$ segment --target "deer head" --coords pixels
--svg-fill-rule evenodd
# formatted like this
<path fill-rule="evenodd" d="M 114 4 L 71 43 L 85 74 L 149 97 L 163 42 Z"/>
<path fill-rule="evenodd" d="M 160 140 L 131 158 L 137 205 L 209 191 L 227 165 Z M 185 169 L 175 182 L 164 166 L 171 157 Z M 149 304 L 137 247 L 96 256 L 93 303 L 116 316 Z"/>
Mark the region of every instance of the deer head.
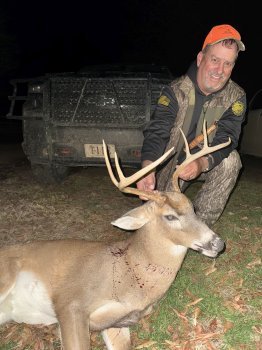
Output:
<path fill-rule="evenodd" d="M 117 154 L 114 155 L 115 163 L 119 181 L 115 178 L 109 159 L 107 149 L 105 142 L 103 141 L 104 154 L 107 167 L 111 180 L 120 191 L 127 193 L 145 197 L 150 200 L 143 205 L 143 209 L 138 208 L 128 213 L 113 223 L 120 228 L 129 230 L 141 228 L 144 224 L 152 225 L 152 232 L 156 226 L 156 217 L 162 218 L 162 225 L 156 227 L 160 227 L 166 232 L 162 234 L 168 236 L 171 241 L 177 245 L 196 250 L 208 256 L 213 257 L 217 255 L 224 247 L 224 242 L 217 236 L 202 222 L 196 216 L 191 202 L 185 195 L 181 193 L 178 182 L 180 172 L 192 161 L 229 145 L 231 141 L 230 139 L 226 142 L 212 147 L 208 146 L 206 127 L 205 121 L 203 126 L 204 144 L 203 148 L 197 153 L 191 155 L 186 138 L 182 130 L 180 129 L 185 142 L 186 158 L 182 164 L 175 171 L 172 178 L 173 192 L 162 192 L 156 191 L 152 192 L 139 190 L 130 186 L 157 166 L 171 154 L 174 148 L 172 148 L 156 161 L 132 175 L 128 177 L 124 176 L 119 165 Z M 182 235 L 173 235 L 174 231 L 186 233 Z"/>

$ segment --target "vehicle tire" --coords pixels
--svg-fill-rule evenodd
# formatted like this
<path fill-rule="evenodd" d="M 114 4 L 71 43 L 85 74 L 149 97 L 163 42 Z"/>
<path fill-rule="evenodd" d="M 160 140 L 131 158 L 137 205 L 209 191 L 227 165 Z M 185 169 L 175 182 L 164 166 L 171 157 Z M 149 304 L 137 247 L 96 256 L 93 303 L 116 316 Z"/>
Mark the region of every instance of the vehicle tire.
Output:
<path fill-rule="evenodd" d="M 63 182 L 65 179 L 69 174 L 69 168 L 65 166 L 58 164 L 39 164 L 31 163 L 31 168 L 34 175 L 38 181 L 44 184 L 57 184 Z"/>

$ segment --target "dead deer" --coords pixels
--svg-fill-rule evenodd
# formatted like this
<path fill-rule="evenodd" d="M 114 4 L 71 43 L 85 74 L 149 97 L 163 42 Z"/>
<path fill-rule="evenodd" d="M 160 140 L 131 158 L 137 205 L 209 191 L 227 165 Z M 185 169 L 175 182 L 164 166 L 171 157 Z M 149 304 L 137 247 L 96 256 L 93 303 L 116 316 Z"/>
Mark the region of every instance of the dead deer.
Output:
<path fill-rule="evenodd" d="M 163 297 L 174 280 L 189 248 L 196 250 L 209 257 L 215 257 L 224 249 L 224 242 L 210 229 L 196 217 L 190 200 L 179 191 L 178 176 L 183 167 L 194 159 L 228 145 L 231 141 L 212 147 L 208 147 L 206 131 L 204 126 L 205 141 L 203 149 L 197 154 L 191 155 L 185 139 L 187 158 L 173 175 L 174 192 L 143 192 L 129 186 L 154 168 L 170 154 L 170 150 L 156 162 L 127 178 L 123 176 L 115 153 L 115 163 L 119 177 L 119 182 L 114 176 L 109 160 L 105 143 L 104 148 L 105 158 L 110 177 L 121 192 L 146 196 L 150 200 L 111 223 L 121 229 L 135 231 L 122 241 L 108 243 L 102 242 L 90 242 L 83 240 L 38 241 L 0 248 L 0 324 L 11 321 L 47 325 L 59 322 L 62 346 L 64 350 L 90 350 L 90 331 L 101 331 L 108 350 L 126 350 L 131 348 L 129 327 L 151 312 L 155 303 Z"/>

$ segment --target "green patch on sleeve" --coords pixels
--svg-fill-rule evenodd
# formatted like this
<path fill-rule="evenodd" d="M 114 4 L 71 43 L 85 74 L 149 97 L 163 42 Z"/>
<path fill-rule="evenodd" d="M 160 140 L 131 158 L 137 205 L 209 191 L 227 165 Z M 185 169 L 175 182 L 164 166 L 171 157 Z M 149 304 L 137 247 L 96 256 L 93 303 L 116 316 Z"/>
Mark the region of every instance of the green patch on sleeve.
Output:
<path fill-rule="evenodd" d="M 161 96 L 160 97 L 158 101 L 158 104 L 161 105 L 168 106 L 170 102 L 170 99 L 167 97 L 163 95 Z"/>

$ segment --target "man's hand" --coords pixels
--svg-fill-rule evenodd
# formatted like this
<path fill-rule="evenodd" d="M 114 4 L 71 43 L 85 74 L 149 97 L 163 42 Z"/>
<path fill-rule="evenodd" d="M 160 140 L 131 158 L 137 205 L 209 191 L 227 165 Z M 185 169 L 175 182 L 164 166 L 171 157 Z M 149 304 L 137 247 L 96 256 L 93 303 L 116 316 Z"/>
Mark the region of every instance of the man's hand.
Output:
<path fill-rule="evenodd" d="M 189 181 L 194 179 L 198 177 L 208 166 L 208 161 L 206 157 L 202 157 L 198 159 L 193 161 L 187 165 L 183 171 L 179 174 L 179 178 L 180 178 L 185 181 Z"/>
<path fill-rule="evenodd" d="M 156 182 L 155 172 L 152 172 L 137 182 L 137 188 L 144 191 L 148 191 L 152 192 L 155 188 Z M 142 162 L 142 168 L 143 168 L 152 163 L 152 161 L 148 161 L 146 160 Z M 148 200 L 148 199 L 142 196 L 139 196 L 140 199 L 144 200 Z"/>

